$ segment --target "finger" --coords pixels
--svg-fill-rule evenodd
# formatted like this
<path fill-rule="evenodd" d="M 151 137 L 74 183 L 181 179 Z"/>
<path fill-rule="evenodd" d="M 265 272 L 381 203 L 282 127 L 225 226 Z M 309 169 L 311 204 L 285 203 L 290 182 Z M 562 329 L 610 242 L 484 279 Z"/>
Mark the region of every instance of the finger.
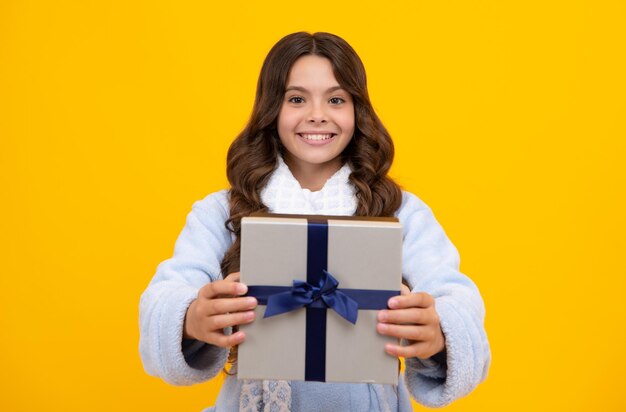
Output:
<path fill-rule="evenodd" d="M 241 312 L 254 309 L 257 305 L 257 300 L 253 297 L 243 297 L 239 298 L 220 298 L 212 299 L 207 302 L 202 310 L 205 308 L 207 316 L 211 316 L 235 312 Z"/>
<path fill-rule="evenodd" d="M 427 324 L 437 323 L 436 314 L 431 310 L 420 308 L 410 308 L 406 309 L 382 310 L 378 314 L 378 320 L 383 323 L 400 324 L 426 325 Z"/>
<path fill-rule="evenodd" d="M 239 331 L 233 334 L 229 335 L 218 332 L 213 332 L 209 333 L 205 341 L 207 343 L 224 348 L 229 348 L 233 346 L 237 345 L 241 343 L 245 340 L 245 332 Z"/>
<path fill-rule="evenodd" d="M 403 283 L 401 286 L 401 295 L 407 295 L 411 293 L 411 292 L 408 286 Z"/>
<path fill-rule="evenodd" d="M 207 299 L 213 299 L 219 296 L 239 296 L 247 293 L 247 287 L 245 284 L 228 280 L 219 280 L 206 285 L 200 289 L 199 295 Z"/>
<path fill-rule="evenodd" d="M 251 323 L 255 319 L 256 315 L 254 311 L 244 311 L 246 312 L 241 312 L 218 315 L 213 316 L 209 317 L 206 323 L 208 330 L 212 331 L 221 330 L 225 328 L 234 326 L 239 325 Z"/>
<path fill-rule="evenodd" d="M 401 309 L 405 308 L 414 307 L 427 308 L 434 305 L 434 298 L 430 294 L 423 292 L 416 293 L 411 293 L 407 295 L 395 296 L 389 299 L 388 304 L 389 308 L 394 309 Z"/>
<path fill-rule="evenodd" d="M 234 273 L 230 273 L 224 280 L 236 282 L 239 282 L 240 280 L 240 272 L 232 272 Z"/>
<path fill-rule="evenodd" d="M 391 355 L 398 357 L 402 357 L 407 358 L 417 357 L 421 359 L 427 359 L 434 355 L 435 353 L 430 344 L 426 342 L 417 342 L 410 345 L 405 346 L 388 343 L 385 346 L 385 351 Z"/>
<path fill-rule="evenodd" d="M 383 335 L 414 341 L 429 341 L 435 339 L 435 332 L 432 327 L 416 325 L 398 325 L 383 323 L 377 323 L 377 332 Z"/>

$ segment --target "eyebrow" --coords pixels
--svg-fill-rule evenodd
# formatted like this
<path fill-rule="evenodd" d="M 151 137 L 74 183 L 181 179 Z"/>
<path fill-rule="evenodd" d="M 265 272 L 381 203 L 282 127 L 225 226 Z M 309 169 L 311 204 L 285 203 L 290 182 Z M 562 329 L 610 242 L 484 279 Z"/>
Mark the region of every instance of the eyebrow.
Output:
<path fill-rule="evenodd" d="M 293 90 L 303 92 L 308 92 L 309 91 L 305 88 L 300 86 L 288 86 L 285 91 L 286 92 Z M 325 91 L 325 93 L 331 93 L 338 90 L 343 90 L 342 86 L 337 85 L 330 88 Z"/>

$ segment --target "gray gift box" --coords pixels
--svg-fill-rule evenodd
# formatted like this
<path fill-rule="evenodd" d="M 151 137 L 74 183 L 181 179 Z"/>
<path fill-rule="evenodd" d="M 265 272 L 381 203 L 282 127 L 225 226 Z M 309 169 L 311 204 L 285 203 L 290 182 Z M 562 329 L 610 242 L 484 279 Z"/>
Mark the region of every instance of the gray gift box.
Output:
<path fill-rule="evenodd" d="M 249 294 L 257 296 L 260 303 L 256 310 L 256 321 L 239 328 L 246 333 L 246 340 L 239 346 L 237 371 L 238 379 L 306 380 L 333 382 L 375 383 L 398 384 L 398 360 L 383 350 L 386 342 L 397 343 L 397 339 L 381 336 L 376 330 L 378 310 L 386 308 L 387 298 L 398 294 L 402 279 L 402 227 L 396 218 L 319 216 L 258 214 L 241 219 L 241 281 L 249 286 Z M 320 299 L 315 304 L 264 318 L 267 303 L 254 292 L 258 287 L 273 290 L 269 295 L 280 292 L 290 295 L 294 280 L 312 281 L 311 272 L 318 273 L 321 264 L 339 283 L 337 290 L 355 299 L 359 306 L 356 324 L 351 323 L 334 310 L 325 306 Z M 362 309 L 368 305 L 376 308 Z"/>

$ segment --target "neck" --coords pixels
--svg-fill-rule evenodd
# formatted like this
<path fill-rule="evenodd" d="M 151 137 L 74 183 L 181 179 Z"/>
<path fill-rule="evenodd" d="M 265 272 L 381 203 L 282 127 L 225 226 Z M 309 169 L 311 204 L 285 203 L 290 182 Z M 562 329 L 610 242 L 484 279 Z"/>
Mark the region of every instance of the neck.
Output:
<path fill-rule="evenodd" d="M 312 191 L 318 191 L 322 189 L 329 178 L 333 176 L 342 166 L 341 159 L 338 157 L 328 162 L 320 164 L 316 164 L 293 161 L 289 156 L 284 156 L 284 160 L 294 177 L 299 183 L 302 188 L 311 190 Z"/>

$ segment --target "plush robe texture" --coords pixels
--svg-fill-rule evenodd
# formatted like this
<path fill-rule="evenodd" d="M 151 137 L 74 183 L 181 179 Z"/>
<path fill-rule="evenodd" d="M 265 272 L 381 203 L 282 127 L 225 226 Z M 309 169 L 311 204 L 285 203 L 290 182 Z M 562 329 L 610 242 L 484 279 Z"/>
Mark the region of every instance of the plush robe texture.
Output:
<path fill-rule="evenodd" d="M 243 382 L 232 376 L 227 377 L 222 387 L 215 407 L 207 410 L 236 411 L 245 409 L 240 399 L 251 391 L 257 393 L 253 403 L 258 410 L 270 410 L 267 399 L 279 399 L 279 408 L 289 407 L 295 411 L 339 410 L 344 411 L 411 411 L 410 394 L 417 402 L 430 407 L 441 407 L 469 393 L 486 377 L 490 361 L 490 350 L 484 327 L 484 305 L 478 289 L 470 279 L 459 272 L 459 256 L 429 208 L 414 195 L 403 191 L 402 204 L 396 214 L 403 226 L 403 276 L 413 292 L 427 292 L 433 296 L 446 341 L 446 350 L 430 359 L 406 358 L 406 368 L 398 386 L 386 385 L 309 382 L 294 381 L 274 387 L 273 381 Z M 220 262 L 234 239 L 224 224 L 229 215 L 228 192 L 224 190 L 210 195 L 194 204 L 175 246 L 174 255 L 159 265 L 155 275 L 140 299 L 140 354 L 146 372 L 175 385 L 190 385 L 208 380 L 220 373 L 227 360 L 228 350 L 193 340 L 183 340 L 182 328 L 186 311 L 201 287 L 210 282 L 221 279 Z M 312 192 L 301 187 L 280 157 L 278 166 L 260 196 L 271 212 L 297 214 L 352 215 L 356 207 L 354 188 L 349 182 L 350 169 L 346 164 L 329 179 L 320 191 Z M 284 387 L 288 387 L 288 400 L 280 401 Z"/>

